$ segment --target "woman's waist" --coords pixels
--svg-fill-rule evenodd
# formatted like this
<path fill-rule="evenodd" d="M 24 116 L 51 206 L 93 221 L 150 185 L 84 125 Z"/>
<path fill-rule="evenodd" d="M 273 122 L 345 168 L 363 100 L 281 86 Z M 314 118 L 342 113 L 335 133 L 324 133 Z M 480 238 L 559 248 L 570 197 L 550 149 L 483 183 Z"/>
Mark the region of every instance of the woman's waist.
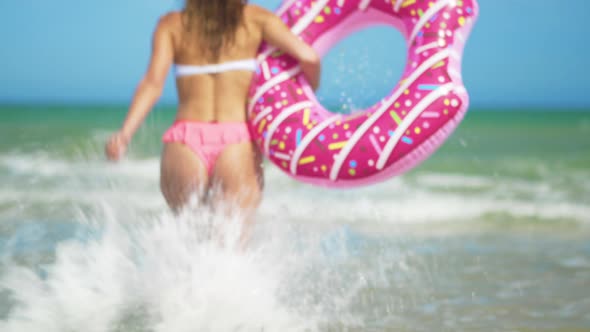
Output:
<path fill-rule="evenodd" d="M 244 105 L 229 105 L 222 107 L 213 107 L 210 105 L 205 105 L 198 103 L 185 103 L 179 105 L 176 117 L 176 122 L 184 121 L 188 122 L 211 123 L 245 123 L 247 119 L 246 111 Z"/>

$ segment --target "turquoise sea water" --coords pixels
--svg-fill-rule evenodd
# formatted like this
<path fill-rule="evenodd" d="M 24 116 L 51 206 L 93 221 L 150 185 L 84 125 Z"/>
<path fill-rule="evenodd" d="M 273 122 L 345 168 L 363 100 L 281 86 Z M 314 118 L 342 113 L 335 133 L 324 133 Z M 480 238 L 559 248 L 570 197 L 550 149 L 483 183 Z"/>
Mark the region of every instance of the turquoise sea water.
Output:
<path fill-rule="evenodd" d="M 123 119 L 125 110 L 120 107 L 7 106 L 0 108 L 0 331 L 446 331 L 590 331 L 590 111 L 472 110 L 448 142 L 423 165 L 403 176 L 372 187 L 342 191 L 327 190 L 296 183 L 269 164 L 265 166 L 266 188 L 251 249 L 242 254 L 202 237 L 203 230 L 212 224 L 233 224 L 228 220 L 201 208 L 180 217 L 170 215 L 158 190 L 158 158 L 161 134 L 173 119 L 173 109 L 161 108 L 152 113 L 131 146 L 129 157 L 117 166 L 104 161 L 102 152 L 104 141 Z"/>

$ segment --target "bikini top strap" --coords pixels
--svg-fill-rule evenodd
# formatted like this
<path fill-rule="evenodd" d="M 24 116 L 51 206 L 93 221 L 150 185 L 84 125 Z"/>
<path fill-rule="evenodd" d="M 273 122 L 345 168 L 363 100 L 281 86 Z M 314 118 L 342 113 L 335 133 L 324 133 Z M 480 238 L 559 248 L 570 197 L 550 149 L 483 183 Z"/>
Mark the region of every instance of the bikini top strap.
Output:
<path fill-rule="evenodd" d="M 185 65 L 179 64 L 175 65 L 175 73 L 176 77 L 188 76 L 193 75 L 210 74 L 226 72 L 231 71 L 256 71 L 258 65 L 256 59 L 246 59 L 244 60 L 232 61 L 218 64 L 206 65 L 201 66 L 193 65 Z"/>

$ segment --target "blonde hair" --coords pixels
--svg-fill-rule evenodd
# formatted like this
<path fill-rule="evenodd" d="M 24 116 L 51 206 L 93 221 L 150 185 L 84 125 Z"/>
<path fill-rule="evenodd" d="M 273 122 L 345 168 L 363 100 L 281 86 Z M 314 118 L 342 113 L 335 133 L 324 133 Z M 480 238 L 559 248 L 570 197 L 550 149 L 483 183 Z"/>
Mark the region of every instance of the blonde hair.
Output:
<path fill-rule="evenodd" d="M 200 42 L 200 51 L 212 60 L 218 60 L 221 50 L 225 46 L 231 46 L 235 41 L 236 33 L 238 28 L 243 22 L 243 15 L 247 0 L 186 0 L 183 15 L 183 21 L 186 28 L 189 33 L 188 36 L 196 36 Z"/>

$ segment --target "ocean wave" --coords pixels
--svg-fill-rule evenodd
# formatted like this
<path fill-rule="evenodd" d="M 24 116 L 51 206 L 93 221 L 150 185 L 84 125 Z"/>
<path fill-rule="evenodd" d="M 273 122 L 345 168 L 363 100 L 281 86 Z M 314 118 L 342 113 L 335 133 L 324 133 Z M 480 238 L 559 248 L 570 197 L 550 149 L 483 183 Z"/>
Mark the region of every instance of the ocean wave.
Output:
<path fill-rule="evenodd" d="M 511 176 L 483 175 L 418 171 L 369 187 L 350 190 L 332 190 L 314 187 L 296 182 L 271 165 L 265 164 L 265 198 L 260 209 L 261 218 L 278 216 L 307 223 L 397 225 L 481 221 L 494 214 L 507 220 L 530 219 L 553 221 L 563 220 L 590 223 L 590 206 L 584 203 L 586 197 L 590 197 L 590 183 L 585 172 L 574 172 L 553 178 L 547 177 L 543 181 L 515 178 Z M 4 184 L 0 189 L 0 217 L 14 213 L 15 206 L 25 206 L 29 208 L 19 210 L 26 216 L 28 210 L 48 211 L 53 207 L 65 207 L 90 206 L 96 202 L 105 200 L 115 205 L 127 206 L 138 211 L 159 211 L 166 208 L 158 188 L 159 161 L 156 157 L 141 159 L 129 158 L 117 164 L 109 163 L 103 160 L 82 160 L 70 161 L 53 157 L 43 153 L 27 154 L 14 154 L 0 155 L 0 179 Z"/>

